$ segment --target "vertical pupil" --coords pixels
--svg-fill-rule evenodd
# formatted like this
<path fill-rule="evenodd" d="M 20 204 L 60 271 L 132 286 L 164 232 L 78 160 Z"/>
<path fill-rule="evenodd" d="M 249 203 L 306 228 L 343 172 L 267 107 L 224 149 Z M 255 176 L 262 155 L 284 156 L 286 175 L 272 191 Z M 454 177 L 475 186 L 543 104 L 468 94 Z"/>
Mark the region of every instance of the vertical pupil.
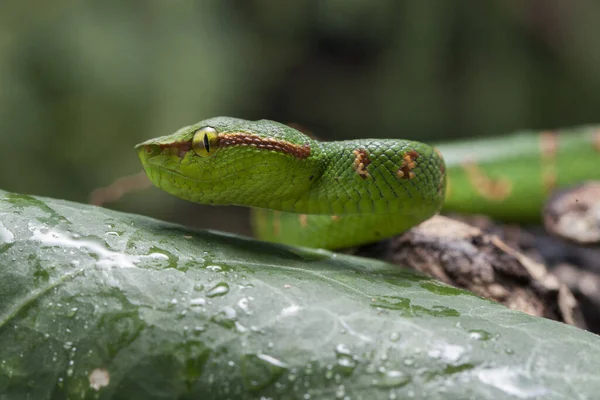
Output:
<path fill-rule="evenodd" d="M 205 148 L 207 152 L 210 152 L 210 146 L 209 139 L 207 134 L 204 134 L 203 141 Z"/>

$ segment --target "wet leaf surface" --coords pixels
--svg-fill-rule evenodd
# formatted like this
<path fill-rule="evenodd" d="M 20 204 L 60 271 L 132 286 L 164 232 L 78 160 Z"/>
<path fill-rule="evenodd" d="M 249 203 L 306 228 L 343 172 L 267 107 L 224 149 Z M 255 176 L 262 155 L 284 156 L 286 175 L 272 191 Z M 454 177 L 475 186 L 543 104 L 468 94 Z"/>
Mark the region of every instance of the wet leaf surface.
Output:
<path fill-rule="evenodd" d="M 296 399 L 342 398 L 434 398 L 593 398 L 600 389 L 600 343 L 597 336 L 564 324 L 531 317 L 386 263 L 322 251 L 277 246 L 215 232 L 197 231 L 143 217 L 75 203 L 0 192 L 0 397 L 47 399 L 189 399 L 274 397 Z"/>

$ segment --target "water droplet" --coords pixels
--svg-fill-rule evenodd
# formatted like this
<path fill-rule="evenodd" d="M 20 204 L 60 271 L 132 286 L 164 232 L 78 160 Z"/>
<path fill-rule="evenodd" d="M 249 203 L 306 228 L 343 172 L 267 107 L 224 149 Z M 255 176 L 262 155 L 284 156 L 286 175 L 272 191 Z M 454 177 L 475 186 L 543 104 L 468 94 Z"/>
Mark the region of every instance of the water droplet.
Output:
<path fill-rule="evenodd" d="M 190 305 L 193 306 L 199 307 L 201 306 L 205 306 L 206 304 L 206 299 L 202 298 L 195 298 L 190 300 Z"/>
<path fill-rule="evenodd" d="M 401 312 L 401 315 L 409 317 L 421 316 L 452 317 L 457 317 L 461 314 L 456 310 L 440 305 L 435 305 L 430 308 L 426 308 L 419 305 L 411 305 L 411 300 L 409 299 L 395 296 L 387 296 L 384 298 L 374 299 L 370 306 L 380 310 L 397 310 Z"/>
<path fill-rule="evenodd" d="M 429 350 L 427 354 L 430 358 L 435 359 L 441 359 L 448 363 L 454 363 L 458 361 L 466 352 L 466 348 L 458 345 L 454 345 L 447 343 L 437 343 L 435 347 Z"/>
<path fill-rule="evenodd" d="M 376 380 L 376 385 L 380 387 L 400 387 L 406 385 L 411 380 L 410 376 L 401 371 L 397 370 L 392 370 L 383 372 L 377 381 Z"/>
<path fill-rule="evenodd" d="M 250 289 L 254 287 L 254 285 L 249 283 L 244 284 L 242 283 L 237 286 L 241 289 Z M 241 279 L 245 279 L 244 277 Z"/>
<path fill-rule="evenodd" d="M 248 331 L 248 328 L 247 328 L 243 325 L 237 321 L 235 321 L 235 328 L 238 333 L 244 333 Z"/>
<path fill-rule="evenodd" d="M 249 302 L 249 299 L 245 297 L 243 298 L 241 298 L 237 303 L 238 308 L 240 308 L 246 315 L 250 315 L 251 313 L 248 306 Z"/>
<path fill-rule="evenodd" d="M 469 337 L 474 340 L 485 341 L 490 340 L 492 337 L 491 333 L 488 332 L 483 330 L 470 330 L 469 333 Z"/>
<path fill-rule="evenodd" d="M 206 329 L 204 326 L 196 326 L 195 328 L 194 326 L 193 332 L 195 335 L 199 335 L 203 332 L 207 330 Z"/>
<path fill-rule="evenodd" d="M 225 307 L 211 318 L 211 322 L 212 321 L 227 329 L 236 329 L 237 314 L 235 310 L 231 307 Z"/>
<path fill-rule="evenodd" d="M 340 356 L 337 361 L 336 368 L 336 370 L 340 373 L 345 376 L 350 376 L 355 369 L 357 365 L 356 361 L 352 358 L 348 356 Z"/>
<path fill-rule="evenodd" d="M 343 385 L 339 385 L 336 389 L 336 395 L 335 393 L 336 398 L 341 399 L 345 396 L 345 389 Z"/>
<path fill-rule="evenodd" d="M 439 359 L 441 355 L 441 351 L 438 349 L 433 349 L 429 351 L 428 352 L 428 356 L 433 359 Z"/>
<path fill-rule="evenodd" d="M 327 370 L 324 375 L 326 379 L 331 380 L 333 377 L 334 373 L 331 365 L 328 365 Z"/>
<path fill-rule="evenodd" d="M 290 382 L 294 382 L 297 378 L 297 371 L 294 367 L 294 369 L 292 369 L 288 375 L 288 379 Z"/>
<path fill-rule="evenodd" d="M 6 244 L 15 242 L 14 241 L 14 234 L 0 222 L 0 243 Z"/>
<path fill-rule="evenodd" d="M 335 371 L 345 376 L 348 376 L 352 374 L 357 365 L 357 363 L 352 354 L 348 346 L 344 344 L 338 344 L 335 349 L 337 360 L 335 368 Z"/>
<path fill-rule="evenodd" d="M 207 292 L 206 296 L 211 298 L 214 297 L 218 296 L 222 296 L 228 293 L 230 289 L 228 284 L 225 282 L 221 282 L 217 284 Z"/>
<path fill-rule="evenodd" d="M 72 307 L 66 315 L 69 318 L 73 318 L 77 314 L 78 308 L 76 307 Z"/>
<path fill-rule="evenodd" d="M 223 270 L 224 269 L 220 266 L 216 265 L 210 265 L 206 266 L 206 269 L 210 270 L 214 272 L 219 272 Z"/>
<path fill-rule="evenodd" d="M 242 359 L 241 368 L 243 383 L 246 388 L 253 392 L 259 391 L 275 383 L 284 373 L 289 367 L 283 362 L 272 356 L 258 353 L 260 354 L 251 354 L 245 355 Z"/>
<path fill-rule="evenodd" d="M 193 288 L 194 291 L 203 291 L 205 287 L 204 286 L 204 285 L 200 283 L 196 283 Z"/>
<path fill-rule="evenodd" d="M 33 233 L 32 240 L 39 241 L 44 246 L 62 248 L 66 254 L 67 249 L 74 249 L 78 251 L 85 250 L 88 254 L 93 255 L 97 258 L 96 265 L 100 267 L 109 268 L 115 267 L 120 268 L 134 268 L 139 261 L 139 257 L 126 254 L 108 249 L 105 244 L 90 240 L 81 240 L 79 235 L 68 234 L 58 230 L 46 231 L 35 226 L 32 231 Z"/>
<path fill-rule="evenodd" d="M 396 342 L 400 339 L 401 335 L 397 332 L 392 332 L 389 337 L 390 341 L 395 342 Z"/>
<path fill-rule="evenodd" d="M 296 316 L 301 309 L 301 308 L 298 304 L 293 304 L 289 306 L 282 309 L 280 315 L 283 317 L 287 317 Z"/>
<path fill-rule="evenodd" d="M 342 344 L 338 344 L 336 347 L 335 351 L 337 355 L 345 355 L 350 356 L 352 355 L 350 350 L 346 345 Z"/>

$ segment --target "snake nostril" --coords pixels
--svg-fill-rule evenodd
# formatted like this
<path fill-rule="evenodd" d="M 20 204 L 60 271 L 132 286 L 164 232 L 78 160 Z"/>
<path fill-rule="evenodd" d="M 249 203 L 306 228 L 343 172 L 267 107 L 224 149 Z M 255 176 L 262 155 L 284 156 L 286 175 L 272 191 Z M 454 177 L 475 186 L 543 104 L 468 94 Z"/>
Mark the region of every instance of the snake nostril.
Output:
<path fill-rule="evenodd" d="M 154 145 L 145 145 L 143 148 L 144 153 L 148 156 L 150 157 L 151 156 L 156 155 L 160 152 L 160 148 L 158 146 Z"/>
<path fill-rule="evenodd" d="M 142 154 L 146 157 L 150 157 L 154 155 L 157 155 L 161 150 L 159 146 L 152 144 L 146 144 L 138 146 L 138 152 L 141 156 Z"/>

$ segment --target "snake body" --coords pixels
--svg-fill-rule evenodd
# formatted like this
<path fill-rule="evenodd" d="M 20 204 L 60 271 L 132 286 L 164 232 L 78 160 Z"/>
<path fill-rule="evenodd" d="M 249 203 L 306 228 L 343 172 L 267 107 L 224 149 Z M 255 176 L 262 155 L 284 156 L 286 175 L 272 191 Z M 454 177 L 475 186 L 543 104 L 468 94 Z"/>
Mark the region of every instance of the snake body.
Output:
<path fill-rule="evenodd" d="M 547 136 L 548 149 L 533 144 L 532 133 L 497 142 L 471 141 L 469 145 L 447 145 L 436 148 L 419 142 L 399 139 L 371 139 L 325 142 L 317 141 L 289 126 L 268 120 L 253 121 L 217 116 L 180 129 L 173 134 L 149 140 L 136 146 L 147 175 L 154 185 L 182 199 L 210 205 L 238 205 L 254 207 L 253 222 L 257 237 L 264 240 L 312 247 L 341 248 L 376 241 L 402 232 L 436 214 L 445 202 L 446 208 L 460 211 L 487 212 L 500 217 L 504 214 L 519 217 L 537 212 L 549 188 L 600 175 L 600 169 L 589 166 L 557 163 L 569 154 L 581 154 L 597 160 L 600 150 L 595 147 L 598 133 L 590 127 L 571 134 L 566 146 L 559 147 L 554 136 Z M 532 176 L 545 174 L 547 182 L 536 183 Z M 452 185 L 446 197 L 447 175 Z M 441 154 L 450 159 L 445 164 Z M 565 167 L 569 172 L 560 174 Z"/>

